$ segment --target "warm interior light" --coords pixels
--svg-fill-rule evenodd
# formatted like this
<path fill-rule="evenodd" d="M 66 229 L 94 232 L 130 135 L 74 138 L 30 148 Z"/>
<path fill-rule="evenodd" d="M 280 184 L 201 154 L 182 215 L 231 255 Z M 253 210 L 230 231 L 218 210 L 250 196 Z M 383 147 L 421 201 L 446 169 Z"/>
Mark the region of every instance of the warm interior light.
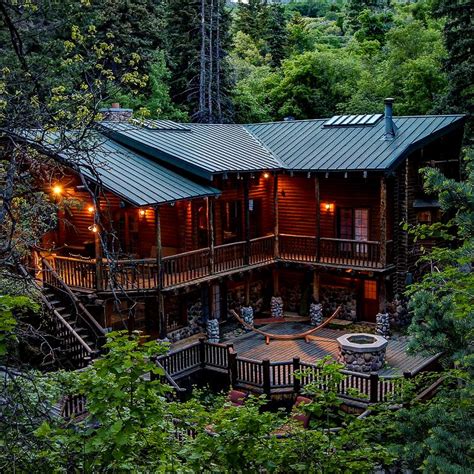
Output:
<path fill-rule="evenodd" d="M 93 206 L 89 206 L 88 208 L 88 212 L 91 213 L 95 212 L 94 211 L 94 207 Z"/>
<path fill-rule="evenodd" d="M 146 215 L 146 211 L 144 209 L 140 209 L 139 211 L 139 215 L 143 217 L 144 216 Z"/>
<path fill-rule="evenodd" d="M 97 233 L 98 232 L 98 228 L 97 225 L 92 225 L 90 228 L 90 229 L 93 233 Z"/>
<path fill-rule="evenodd" d="M 56 186 L 53 186 L 52 190 L 55 195 L 59 195 L 62 194 L 63 190 L 62 186 L 58 185 L 54 185 Z"/>
<path fill-rule="evenodd" d="M 266 171 L 263 175 L 265 179 L 269 178 L 270 174 L 267 172 Z"/>
<path fill-rule="evenodd" d="M 328 203 L 325 204 L 325 208 L 328 212 L 329 211 L 331 207 L 332 206 Z"/>

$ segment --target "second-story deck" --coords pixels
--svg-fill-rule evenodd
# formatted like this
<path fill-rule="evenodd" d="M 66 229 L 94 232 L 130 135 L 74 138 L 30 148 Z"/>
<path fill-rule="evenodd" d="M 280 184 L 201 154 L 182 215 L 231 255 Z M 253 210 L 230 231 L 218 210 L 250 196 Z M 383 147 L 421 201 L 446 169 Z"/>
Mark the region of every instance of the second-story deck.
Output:
<path fill-rule="evenodd" d="M 316 266 L 382 271 L 391 268 L 391 241 L 384 245 L 376 241 L 364 241 L 283 234 L 279 234 L 277 238 L 272 235 L 212 247 L 208 247 L 164 257 L 160 260 L 155 258 L 107 260 L 98 260 L 91 258 L 75 258 L 53 255 L 48 257 L 53 267 L 67 285 L 73 288 L 96 291 L 110 291 L 114 288 L 130 291 L 147 291 L 162 288 L 163 290 L 172 289 L 192 283 L 211 279 L 227 274 L 271 264 L 278 261 L 286 261 Z"/>

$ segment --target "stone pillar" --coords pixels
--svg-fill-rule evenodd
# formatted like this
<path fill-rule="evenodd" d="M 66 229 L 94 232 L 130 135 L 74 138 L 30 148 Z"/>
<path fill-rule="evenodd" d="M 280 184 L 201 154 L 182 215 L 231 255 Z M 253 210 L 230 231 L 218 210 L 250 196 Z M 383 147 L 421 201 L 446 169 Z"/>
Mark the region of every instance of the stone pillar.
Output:
<path fill-rule="evenodd" d="M 317 326 L 321 324 L 323 320 L 323 316 L 322 305 L 319 303 L 311 303 L 310 305 L 310 309 L 309 311 L 311 324 L 314 326 Z"/>
<path fill-rule="evenodd" d="M 390 317 L 389 313 L 385 312 L 376 314 L 376 334 L 383 336 L 387 338 L 389 337 L 390 333 Z"/>
<path fill-rule="evenodd" d="M 242 306 L 241 311 L 242 319 L 244 320 L 246 324 L 253 327 L 254 323 L 254 312 L 252 307 L 250 306 Z M 250 331 L 250 329 L 245 328 L 246 331 Z"/>
<path fill-rule="evenodd" d="M 209 319 L 207 322 L 207 332 L 208 342 L 215 343 L 220 343 L 219 323 L 218 319 Z"/>
<path fill-rule="evenodd" d="M 274 318 L 283 318 L 283 301 L 281 297 L 277 296 L 273 296 L 271 299 L 271 317 Z"/>

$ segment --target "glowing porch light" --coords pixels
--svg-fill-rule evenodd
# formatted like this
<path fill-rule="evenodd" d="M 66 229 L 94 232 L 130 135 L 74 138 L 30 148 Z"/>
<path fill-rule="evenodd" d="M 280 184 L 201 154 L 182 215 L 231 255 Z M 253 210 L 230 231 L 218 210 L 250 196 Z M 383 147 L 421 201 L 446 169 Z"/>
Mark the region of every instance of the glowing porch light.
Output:
<path fill-rule="evenodd" d="M 93 213 L 95 210 L 93 206 L 89 206 L 87 210 L 88 210 L 89 213 Z"/>
<path fill-rule="evenodd" d="M 266 180 L 267 179 L 270 177 L 270 174 L 267 172 L 264 172 L 263 176 Z"/>
<path fill-rule="evenodd" d="M 139 215 L 142 217 L 146 215 L 146 210 L 144 209 L 140 209 L 139 211 Z"/>
<path fill-rule="evenodd" d="M 334 210 L 334 203 L 324 202 L 326 203 L 321 203 L 321 207 L 325 212 L 332 213 Z"/>
<path fill-rule="evenodd" d="M 57 184 L 52 187 L 52 192 L 57 196 L 61 195 L 63 191 L 63 189 L 61 185 Z"/>
<path fill-rule="evenodd" d="M 94 224 L 95 225 L 90 226 L 89 229 L 91 232 L 96 233 L 98 232 L 98 226 Z"/>

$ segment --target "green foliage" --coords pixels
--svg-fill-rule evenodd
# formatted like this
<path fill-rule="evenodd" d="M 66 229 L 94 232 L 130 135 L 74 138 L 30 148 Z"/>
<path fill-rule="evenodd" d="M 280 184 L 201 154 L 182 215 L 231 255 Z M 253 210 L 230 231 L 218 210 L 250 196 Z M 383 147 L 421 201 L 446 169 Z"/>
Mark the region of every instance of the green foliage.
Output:
<path fill-rule="evenodd" d="M 15 329 L 18 323 L 18 318 L 30 312 L 38 312 L 40 308 L 38 304 L 30 298 L 26 296 L 15 296 L 3 294 L 4 295 L 0 295 L 0 359 L 7 355 L 12 343 L 18 342 L 18 339 L 15 333 Z"/>

